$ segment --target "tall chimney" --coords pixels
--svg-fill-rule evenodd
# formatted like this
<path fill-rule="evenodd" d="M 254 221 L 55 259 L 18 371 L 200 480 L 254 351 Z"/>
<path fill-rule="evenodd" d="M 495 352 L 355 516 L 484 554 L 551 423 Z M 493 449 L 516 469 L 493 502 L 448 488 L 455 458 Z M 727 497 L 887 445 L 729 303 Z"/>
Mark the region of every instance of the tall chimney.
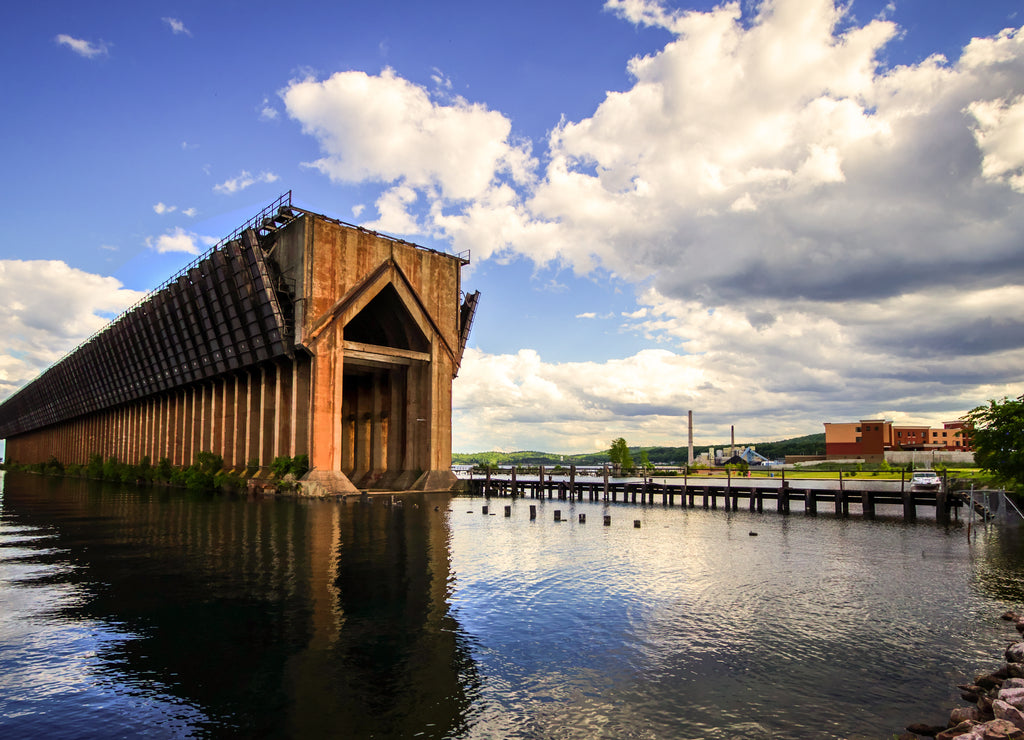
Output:
<path fill-rule="evenodd" d="M 693 411 L 689 409 L 688 414 L 688 464 L 692 465 L 694 461 L 693 436 Z"/>
<path fill-rule="evenodd" d="M 731 441 L 730 454 L 730 458 L 735 456 L 735 438 L 734 425 L 731 425 L 730 430 L 731 428 Z"/>

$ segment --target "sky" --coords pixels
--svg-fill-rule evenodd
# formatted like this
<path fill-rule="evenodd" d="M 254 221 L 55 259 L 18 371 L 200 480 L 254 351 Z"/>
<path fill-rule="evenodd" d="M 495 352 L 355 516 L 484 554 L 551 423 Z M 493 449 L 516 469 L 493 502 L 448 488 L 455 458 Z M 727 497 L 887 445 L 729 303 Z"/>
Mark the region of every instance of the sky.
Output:
<path fill-rule="evenodd" d="M 1019 0 L 778 1 L 727 3 L 630 0 L 493 3 L 465 2 L 74 2 L 20 3 L 0 29 L 5 114 L 0 119 L 0 197 L 5 213 L 0 262 L 0 399 L 5 398 L 287 190 L 300 207 L 445 251 L 471 251 L 462 286 L 483 296 L 453 393 L 453 450 L 596 452 L 622 436 L 631 445 L 686 445 L 688 410 L 693 410 L 696 444 L 761 440 L 820 433 L 824 423 L 874 418 L 939 425 L 988 400 L 1024 393 L 1024 6 Z"/>

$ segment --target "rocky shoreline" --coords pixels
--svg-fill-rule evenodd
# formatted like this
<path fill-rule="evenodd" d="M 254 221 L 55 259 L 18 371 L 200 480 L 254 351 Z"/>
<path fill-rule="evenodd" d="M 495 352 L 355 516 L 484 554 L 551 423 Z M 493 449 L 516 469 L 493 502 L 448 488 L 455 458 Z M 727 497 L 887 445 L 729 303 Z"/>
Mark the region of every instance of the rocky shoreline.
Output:
<path fill-rule="evenodd" d="M 915 740 L 934 737 L 938 740 L 1024 740 L 1024 642 L 1016 642 L 1005 648 L 1005 664 L 994 672 L 978 676 L 973 683 L 958 686 L 962 697 L 969 705 L 951 710 L 948 726 L 939 726 L 920 724 L 909 725 L 904 733 L 898 736 L 898 740 Z M 1001 618 L 1013 622 L 1018 632 L 1024 634 L 1024 615 L 1007 611 Z"/>

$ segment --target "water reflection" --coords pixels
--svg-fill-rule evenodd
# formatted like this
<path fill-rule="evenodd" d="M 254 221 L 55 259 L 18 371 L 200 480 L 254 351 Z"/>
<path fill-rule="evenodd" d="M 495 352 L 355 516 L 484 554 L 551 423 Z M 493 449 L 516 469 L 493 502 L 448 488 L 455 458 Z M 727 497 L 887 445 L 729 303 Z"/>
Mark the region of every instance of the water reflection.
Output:
<path fill-rule="evenodd" d="M 0 513 L 0 592 L 4 602 L 0 666 L 4 673 L 1 712 L 5 725 L 24 711 L 12 728 L 40 735 L 52 717 L 80 732 L 85 723 L 113 735 L 141 729 L 131 715 L 145 704 L 158 719 L 147 734 L 241 736 L 447 737 L 459 733 L 475 682 L 473 667 L 447 606 L 449 575 L 447 498 L 409 496 L 397 507 L 376 499 L 364 503 L 247 501 L 174 492 L 125 490 L 88 482 L 7 476 Z M 76 690 L 99 696 L 85 716 L 79 711 Z M 27 675 L 46 675 L 47 688 L 11 673 L 16 665 Z M 55 695 L 41 705 L 38 692 L 49 688 Z M 61 641 L 61 650 L 54 654 L 51 637 Z"/>

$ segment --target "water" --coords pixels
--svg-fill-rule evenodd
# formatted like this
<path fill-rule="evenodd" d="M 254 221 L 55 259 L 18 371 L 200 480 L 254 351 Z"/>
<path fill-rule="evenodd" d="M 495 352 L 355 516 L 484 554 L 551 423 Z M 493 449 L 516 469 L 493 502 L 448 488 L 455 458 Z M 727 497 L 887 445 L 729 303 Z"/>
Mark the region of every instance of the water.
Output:
<path fill-rule="evenodd" d="M 7 738 L 179 737 L 490 738 L 888 738 L 912 721 L 941 722 L 958 700 L 955 684 L 998 665 L 1003 646 L 1017 635 L 998 614 L 1024 605 L 1024 549 L 1016 530 L 979 529 L 969 542 L 964 528 L 832 517 L 581 503 L 518 501 L 509 519 L 501 515 L 505 500 L 491 500 L 492 517 L 480 514 L 484 500 L 408 494 L 395 506 L 386 499 L 340 502 L 236 498 L 128 488 L 7 474 L 0 499 L 0 736 Z M 529 521 L 529 504 L 540 507 L 537 521 Z M 556 507 L 569 522 L 553 522 Z"/>

